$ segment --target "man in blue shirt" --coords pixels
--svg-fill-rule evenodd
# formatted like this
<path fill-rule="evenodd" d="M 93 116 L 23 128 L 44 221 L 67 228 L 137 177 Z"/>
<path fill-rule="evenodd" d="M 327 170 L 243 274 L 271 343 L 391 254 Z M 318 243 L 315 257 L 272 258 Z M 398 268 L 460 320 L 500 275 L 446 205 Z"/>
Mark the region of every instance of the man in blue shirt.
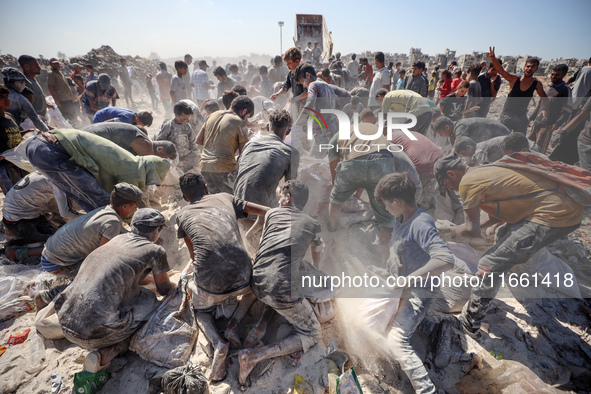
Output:
<path fill-rule="evenodd" d="M 84 92 L 82 96 L 82 103 L 86 114 L 91 121 L 96 113 L 98 111 L 109 106 L 109 102 L 113 107 L 116 105 L 116 101 L 119 97 L 115 88 L 110 84 L 111 80 L 108 74 L 102 73 L 97 80 L 92 80 L 86 83 Z"/>
<path fill-rule="evenodd" d="M 151 113 L 147 111 L 142 111 L 137 113 L 128 109 L 120 107 L 107 107 L 95 112 L 93 119 L 93 123 L 99 123 L 109 121 L 113 121 L 131 124 L 143 127 L 150 127 L 153 121 L 153 117 Z"/>

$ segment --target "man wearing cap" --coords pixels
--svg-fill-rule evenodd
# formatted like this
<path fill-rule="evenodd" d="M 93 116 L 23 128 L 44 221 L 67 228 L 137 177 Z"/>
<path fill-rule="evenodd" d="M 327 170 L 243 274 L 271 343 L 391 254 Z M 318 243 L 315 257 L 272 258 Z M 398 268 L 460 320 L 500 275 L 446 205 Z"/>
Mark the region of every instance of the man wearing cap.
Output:
<path fill-rule="evenodd" d="M 196 101 L 199 108 L 203 105 L 203 102 L 209 98 L 209 90 L 215 89 L 213 83 L 210 83 L 207 72 L 208 64 L 204 59 L 198 62 L 199 69 L 195 70 L 191 76 L 190 83 L 191 87 L 193 87 Z"/>
<path fill-rule="evenodd" d="M 40 119 L 32 104 L 21 94 L 26 85 L 26 79 L 25 75 L 15 68 L 9 67 L 2 69 L 2 71 L 5 86 L 10 90 L 8 97 L 10 100 L 10 108 L 6 111 L 11 113 L 15 119 L 16 123 L 20 125 L 25 119 L 30 118 L 36 128 L 42 131 L 49 131 L 49 129 L 45 123 Z"/>
<path fill-rule="evenodd" d="M 53 235 L 47 241 L 41 255 L 41 265 L 43 270 L 59 274 L 66 266 L 68 271 L 78 268 L 77 265 L 83 261 L 92 251 L 108 242 L 121 232 L 123 221 L 130 221 L 142 196 L 142 190 L 127 183 L 118 183 L 110 194 L 110 201 L 109 205 L 95 209 L 69 222 L 63 226 Z"/>
<path fill-rule="evenodd" d="M 47 81 L 48 88 L 55 102 L 63 116 L 68 120 L 72 122 L 76 122 L 76 116 L 74 104 L 75 97 L 66 80 L 64 75 L 60 72 L 60 63 L 56 58 L 50 59 L 51 72 L 48 76 Z"/>
<path fill-rule="evenodd" d="M 82 67 L 80 64 L 76 63 L 75 63 L 71 65 L 73 68 L 74 69 L 71 74 L 71 79 L 74 80 L 75 76 L 79 75 L 80 77 L 81 75 Z"/>
<path fill-rule="evenodd" d="M 114 108 L 116 105 L 116 101 L 119 97 L 115 88 L 110 84 L 111 80 L 108 74 L 103 73 L 99 75 L 98 80 L 90 81 L 86 83 L 85 89 L 82 97 L 82 101 L 86 114 L 92 123 L 95 113 L 98 111 L 109 106 L 109 102 Z"/>
<path fill-rule="evenodd" d="M 88 212 L 109 204 L 109 193 L 118 182 L 126 182 L 143 189 L 150 185 L 160 185 L 170 168 L 170 163 L 165 159 L 155 156 L 136 156 L 108 140 L 84 131 L 68 129 L 55 129 L 50 132 L 34 136 L 27 144 L 25 153 L 31 164 L 50 180 L 83 209 Z"/>
<path fill-rule="evenodd" d="M 159 304 L 154 292 L 142 286 L 142 282 L 151 271 L 158 293 L 163 296 L 175 288 L 168 275 L 170 269 L 164 248 L 154 243 L 158 240 L 165 222 L 163 215 L 154 209 L 145 208 L 137 211 L 131 223 L 132 232 L 117 236 L 107 244 L 96 249 L 86 257 L 76 277 L 66 289 L 55 298 L 54 307 L 64 336 L 71 342 L 91 351 L 84 360 L 84 370 L 94 373 L 107 367 L 112 359 L 127 349 L 130 337 L 143 323 L 147 321 Z"/>
<path fill-rule="evenodd" d="M 434 173 L 440 185 L 455 191 L 459 191 L 464 210 L 465 224 L 455 227 L 454 233 L 466 237 L 476 238 L 481 236 L 481 230 L 501 222 L 506 223 L 497 229 L 495 237 L 497 243 L 484 254 L 479 262 L 477 274 L 484 277 L 479 286 L 472 289 L 470 300 L 464 307 L 459 318 L 467 334 L 476 338 L 480 335 L 480 324 L 501 285 L 501 274 L 507 272 L 515 265 L 524 263 L 543 247 L 567 235 L 579 227 L 584 217 L 583 207 L 570 198 L 566 193 L 558 191 L 559 184 L 545 176 L 522 170 L 510 169 L 493 164 L 469 169 L 465 163 L 455 155 L 447 155 L 438 160 L 434 167 Z M 486 223 L 480 224 L 480 209 L 489 214 L 489 219 Z"/>

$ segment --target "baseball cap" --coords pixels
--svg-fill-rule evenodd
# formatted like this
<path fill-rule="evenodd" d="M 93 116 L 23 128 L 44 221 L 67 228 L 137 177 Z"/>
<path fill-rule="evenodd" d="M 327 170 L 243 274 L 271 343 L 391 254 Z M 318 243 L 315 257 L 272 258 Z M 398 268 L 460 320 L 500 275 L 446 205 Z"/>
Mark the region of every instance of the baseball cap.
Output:
<path fill-rule="evenodd" d="M 199 62 L 199 66 L 205 65 L 206 67 L 210 67 L 209 66 L 206 61 L 207 60 L 200 60 Z"/>
<path fill-rule="evenodd" d="M 51 58 L 49 62 L 51 63 L 49 64 L 55 63 L 59 63 L 59 61 L 55 58 Z"/>
<path fill-rule="evenodd" d="M 105 73 L 103 73 L 99 75 L 98 79 L 98 83 L 101 88 L 105 90 L 110 88 L 110 84 L 111 80 L 109 75 Z"/>
<path fill-rule="evenodd" d="M 126 200 L 131 201 L 137 202 L 141 201 L 143 192 L 142 190 L 135 186 L 125 182 L 121 182 L 114 186 L 114 191 L 116 195 Z"/>
<path fill-rule="evenodd" d="M 453 155 L 448 155 L 440 158 L 434 165 L 433 171 L 439 186 L 440 186 L 440 192 L 442 192 L 442 186 L 444 192 L 445 190 L 442 184 L 443 179 L 447 174 L 447 172 L 451 170 L 463 161 L 455 154 L 451 154 Z"/>
<path fill-rule="evenodd" d="M 4 76 L 4 78 L 10 81 L 13 81 L 26 80 L 25 75 L 17 69 L 12 67 L 7 67 L 2 69 L 2 71 L 1 71 Z"/>
<path fill-rule="evenodd" d="M 131 224 L 132 226 L 141 225 L 139 226 L 154 227 L 165 226 L 166 219 L 164 217 L 160 212 L 155 209 L 151 208 L 141 208 L 136 211 L 133 217 Z"/>

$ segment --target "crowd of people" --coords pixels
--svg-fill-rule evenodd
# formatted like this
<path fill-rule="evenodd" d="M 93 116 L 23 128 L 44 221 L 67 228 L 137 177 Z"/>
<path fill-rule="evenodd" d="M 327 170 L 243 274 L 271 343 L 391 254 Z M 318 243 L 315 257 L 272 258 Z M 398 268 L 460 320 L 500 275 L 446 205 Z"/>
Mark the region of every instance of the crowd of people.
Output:
<path fill-rule="evenodd" d="M 499 288 L 499 276 L 532 257 L 537 251 L 577 229 L 584 218 L 583 203 L 564 191 L 560 181 L 528 167 L 551 168 L 556 160 L 591 172 L 591 61 L 567 83 L 568 67 L 562 63 L 552 68 L 548 87 L 536 75 L 540 60 L 529 59 L 520 75 L 507 72 L 491 47 L 487 61 L 461 68 L 454 63 L 443 69 L 416 60 L 406 71 L 400 63 L 387 62 L 383 51 L 358 60 L 355 54 L 321 59 L 321 50 L 310 42 L 303 51 L 295 46 L 260 67 L 244 62 L 223 67 L 187 56 L 175 62 L 172 74 L 164 62 L 158 62 L 144 80 L 153 111 L 138 110 L 140 93 L 132 90 L 136 72 L 123 57 L 116 75 L 74 64 L 71 74 L 64 63 L 52 58 L 46 87 L 39 84 L 40 62 L 28 54 L 18 57 L 19 68 L 3 68 L 4 85 L 0 85 L 0 185 L 5 196 L 2 211 L 6 257 L 18 262 L 32 260 L 59 279 L 60 285 L 36 295 L 36 306 L 47 318 L 38 322 L 39 333 L 55 332 L 89 351 L 83 367 L 97 373 L 127 348 L 131 335 L 149 319 L 159 302 L 155 293 L 142 285 L 151 280 L 162 297 L 176 287 L 169 279 L 172 265 L 158 240 L 167 222 L 154 191 L 173 169 L 181 175 L 178 181 L 184 202 L 175 212 L 176 223 L 169 223 L 186 245 L 192 260 L 190 289 L 198 327 L 212 346 L 210 381 L 224 380 L 230 348 L 239 349 L 240 385 L 247 385 L 250 372 L 262 360 L 307 350 L 322 341 L 322 322 L 316 303 L 294 290 L 297 273 L 310 264 L 319 271 L 323 247 L 321 224 L 330 232 L 343 230 L 339 218 L 348 200 L 367 199 L 377 223 L 382 267 L 391 275 L 427 278 L 443 273 L 464 274 L 447 243 L 439 236 L 434 220 L 447 219 L 456 224 L 452 232 L 463 239 L 488 238 L 494 228 L 492 245 L 479 260 L 477 272 L 466 272 L 483 278 L 476 287 L 448 294 L 423 286 L 404 286 L 397 314 L 389 317 L 386 346 L 418 393 L 438 392 L 409 338 L 433 312 L 447 316 L 439 322 L 478 340 L 481 324 Z M 328 208 L 311 214 L 306 208 L 311 192 L 298 175 L 309 161 L 323 161 L 333 177 Z M 275 343 L 259 345 L 275 312 L 293 325 L 293 334 Z M 239 324 L 257 301 L 265 305 L 258 322 L 246 336 L 240 335 Z M 239 303 L 223 331 L 219 331 L 217 308 L 234 299 Z M 412 114 L 408 129 L 387 132 L 387 123 L 397 121 L 387 113 Z M 339 110 L 350 116 L 350 139 L 339 137 L 339 116 L 325 110 Z M 510 87 L 499 117 L 489 114 L 503 83 Z M 59 110 L 65 122 L 50 127 L 47 110 Z M 150 133 L 156 112 L 163 113 L 167 120 Z M 24 156 L 15 160 L 12 153 L 25 143 Z M 24 171 L 22 161 L 27 161 L 35 171 Z M 117 106 L 123 96 L 127 107 Z M 481 210 L 489 216 L 481 223 Z M 445 368 L 444 355 L 437 366 Z M 320 114 L 323 121 L 310 120 Z"/>

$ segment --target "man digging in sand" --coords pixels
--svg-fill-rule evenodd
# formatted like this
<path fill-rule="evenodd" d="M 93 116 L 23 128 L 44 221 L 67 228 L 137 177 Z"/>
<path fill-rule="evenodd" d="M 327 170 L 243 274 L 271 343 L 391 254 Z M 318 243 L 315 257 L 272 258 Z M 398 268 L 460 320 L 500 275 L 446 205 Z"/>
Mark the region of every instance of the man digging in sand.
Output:
<path fill-rule="evenodd" d="M 290 354 L 303 350 L 305 352 L 317 343 L 321 337 L 321 328 L 320 323 L 309 301 L 304 297 L 292 291 L 292 284 L 296 283 L 293 275 L 298 273 L 308 247 L 312 247 L 312 259 L 316 266 L 320 259 L 320 250 L 322 242 L 319 236 L 320 226 L 317 221 L 301 211 L 307 203 L 309 191 L 306 185 L 298 181 L 287 181 L 282 188 L 279 208 L 270 209 L 265 217 L 265 225 L 259 249 L 254 262 L 251 284 L 252 291 L 260 300 L 271 308 L 267 308 L 245 342 L 245 346 L 253 346 L 261 340 L 265 333 L 266 326 L 275 311 L 287 319 L 294 327 L 294 334 L 277 343 L 258 348 L 242 349 L 238 357 L 240 365 L 239 381 L 242 386 L 248 386 L 247 379 L 253 368 L 263 360 Z"/>
<path fill-rule="evenodd" d="M 222 338 L 215 324 L 213 312 L 218 306 L 231 297 L 243 296 L 231 320 L 225 332 L 226 339 L 232 339 L 232 346 L 241 347 L 239 339 L 233 334 L 236 326 L 255 300 L 251 293 L 250 284 L 252 273 L 252 262 L 243 244 L 236 219 L 245 217 L 249 214 L 258 215 L 265 215 L 269 208 L 241 200 L 227 193 L 210 194 L 203 176 L 189 172 L 180 177 L 180 186 L 183 196 L 190 204 L 179 211 L 177 217 L 178 237 L 185 240 L 193 262 L 193 280 L 189 282 L 198 326 L 215 349 L 209 379 L 213 381 L 223 380 L 226 375 L 226 365 L 225 361 L 229 348 L 228 342 Z"/>

